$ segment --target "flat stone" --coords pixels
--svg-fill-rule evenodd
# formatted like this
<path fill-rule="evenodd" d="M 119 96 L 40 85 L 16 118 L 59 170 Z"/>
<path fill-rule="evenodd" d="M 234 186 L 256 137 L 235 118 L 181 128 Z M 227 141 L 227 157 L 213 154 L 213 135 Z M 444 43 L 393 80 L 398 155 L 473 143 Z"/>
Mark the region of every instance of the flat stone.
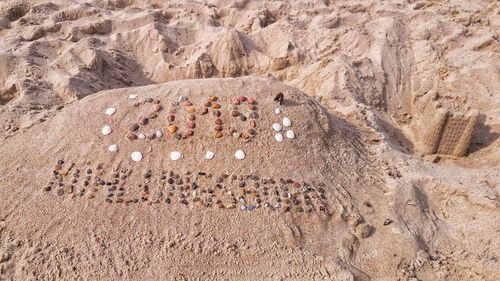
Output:
<path fill-rule="evenodd" d="M 111 126 L 107 125 L 106 125 L 102 127 L 101 132 L 104 135 L 109 135 L 112 131 L 112 130 Z"/>
<path fill-rule="evenodd" d="M 244 151 L 240 149 L 236 151 L 235 154 L 235 158 L 239 160 L 243 160 L 246 156 Z"/>
<path fill-rule="evenodd" d="M 116 112 L 116 109 L 114 108 L 107 108 L 105 112 L 106 114 L 111 116 L 112 115 Z"/>
<path fill-rule="evenodd" d="M 108 151 L 112 152 L 116 152 L 118 149 L 118 148 L 117 144 L 112 144 L 108 147 Z"/>
<path fill-rule="evenodd" d="M 282 126 L 280 124 L 276 123 L 275 122 L 272 126 L 273 128 L 276 132 L 280 132 L 282 130 Z"/>
<path fill-rule="evenodd" d="M 170 156 L 171 160 L 175 161 L 181 158 L 183 157 L 181 156 L 183 156 L 181 152 L 177 151 L 172 151 L 170 154 Z"/>
<path fill-rule="evenodd" d="M 143 156 L 141 152 L 137 151 L 135 151 L 131 153 L 131 158 L 132 160 L 137 162 L 142 160 Z"/>
<path fill-rule="evenodd" d="M 129 99 L 135 99 L 139 96 L 135 94 L 134 94 L 130 94 L 129 97 Z"/>
<path fill-rule="evenodd" d="M 287 130 L 286 133 L 286 137 L 289 139 L 293 139 L 295 138 L 295 134 L 293 130 Z"/>
<path fill-rule="evenodd" d="M 283 120 L 283 126 L 287 127 L 291 126 L 291 121 L 288 117 L 284 117 Z"/>

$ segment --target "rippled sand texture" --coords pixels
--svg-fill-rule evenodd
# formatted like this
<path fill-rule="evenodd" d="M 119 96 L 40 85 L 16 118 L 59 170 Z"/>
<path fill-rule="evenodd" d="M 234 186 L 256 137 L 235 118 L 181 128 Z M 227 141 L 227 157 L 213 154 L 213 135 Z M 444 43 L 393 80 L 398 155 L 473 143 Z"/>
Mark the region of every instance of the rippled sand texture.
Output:
<path fill-rule="evenodd" d="M 0 280 L 78 279 L 107 280 L 211 279 L 216 280 L 500 280 L 500 194 L 500 43 L 500 8 L 497 1 L 150 1 L 115 0 L 73 1 L 8 1 L 0 1 Z M 293 206 L 291 212 L 258 208 L 252 212 L 181 204 L 176 196 L 172 205 L 154 203 L 154 191 L 139 203 L 107 203 L 104 190 L 78 197 L 83 178 L 77 181 L 74 192 L 45 191 L 58 159 L 64 159 L 68 182 L 77 167 L 82 171 L 102 167 L 103 178 L 123 169 L 132 173 L 123 183 L 132 201 L 140 197 L 144 171 L 151 169 L 155 181 L 162 171 L 224 173 L 299 180 L 324 185 L 324 211 L 296 212 Z M 220 98 L 223 126 L 241 126 L 231 115 L 231 98 L 242 95 L 257 98 L 256 136 L 245 142 L 230 135 L 214 139 L 212 113 L 196 116 L 195 136 L 178 141 L 167 131 L 168 106 L 180 96 L 188 96 L 198 109 L 211 94 Z M 162 129 L 163 139 L 130 141 L 126 136 L 132 123 L 146 112 L 144 100 L 149 97 L 160 100 L 163 107 L 145 130 Z M 272 125 L 286 116 L 291 118 L 295 139 L 276 143 Z M 274 96 L 281 91 L 285 96 L 280 117 L 276 117 Z M 235 161 L 233 153 L 240 148 L 246 151 L 246 159 Z M 139 162 L 131 161 L 130 154 L 138 149 L 145 157 Z M 174 162 L 168 158 L 172 150 L 182 151 L 182 158 Z M 207 149 L 215 151 L 214 160 L 203 160 Z M 104 124 L 113 127 L 108 137 L 100 133 Z M 117 108 L 112 117 L 104 114 L 107 107 Z M 107 151 L 110 144 L 118 144 L 116 153 Z M 127 96 L 138 95 L 137 104 Z"/>

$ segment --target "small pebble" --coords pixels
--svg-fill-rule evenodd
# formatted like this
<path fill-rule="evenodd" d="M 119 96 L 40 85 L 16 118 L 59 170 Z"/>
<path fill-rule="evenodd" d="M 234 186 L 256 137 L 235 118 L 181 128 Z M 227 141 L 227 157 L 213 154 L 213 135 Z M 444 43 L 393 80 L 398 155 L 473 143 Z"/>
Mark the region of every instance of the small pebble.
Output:
<path fill-rule="evenodd" d="M 148 98 L 147 97 L 145 101 L 148 103 L 152 103 L 153 102 L 153 98 L 149 97 Z"/>
<path fill-rule="evenodd" d="M 178 151 L 172 151 L 170 154 L 170 156 L 171 160 L 175 161 L 181 158 L 182 157 L 182 153 Z"/>
<path fill-rule="evenodd" d="M 187 100 L 188 98 L 185 96 L 179 96 L 178 100 L 179 102 L 183 102 Z"/>
<path fill-rule="evenodd" d="M 155 104 L 152 108 L 152 109 L 154 112 L 158 112 L 161 111 L 162 107 L 161 105 L 157 104 Z"/>
<path fill-rule="evenodd" d="M 146 138 L 144 134 L 138 134 L 138 138 L 141 139 L 145 139 Z"/>
<path fill-rule="evenodd" d="M 286 133 L 286 137 L 289 139 L 293 139 L 295 138 L 295 134 L 293 130 L 288 130 Z"/>
<path fill-rule="evenodd" d="M 175 125 L 169 125 L 167 128 L 167 130 L 171 133 L 175 133 L 177 130 L 177 126 Z"/>
<path fill-rule="evenodd" d="M 137 135 L 133 133 L 129 132 L 130 133 L 127 133 L 126 137 L 131 141 L 135 140 L 136 138 L 137 140 Z"/>
<path fill-rule="evenodd" d="M 275 133 L 275 140 L 278 142 L 283 142 L 283 135 L 281 133 L 277 133 L 276 135 Z"/>
<path fill-rule="evenodd" d="M 276 132 L 280 132 L 282 130 L 282 126 L 280 124 L 276 123 L 275 122 L 272 126 L 273 128 Z"/>
<path fill-rule="evenodd" d="M 276 115 L 279 115 L 281 112 L 282 111 L 278 108 L 274 108 L 276 109 L 274 111 Z"/>
<path fill-rule="evenodd" d="M 288 117 L 284 117 L 283 120 L 283 126 L 287 127 L 291 126 L 291 121 Z"/>
<path fill-rule="evenodd" d="M 222 138 L 223 137 L 223 133 L 219 131 L 220 132 L 216 132 L 215 136 L 217 137 L 215 138 Z"/>
<path fill-rule="evenodd" d="M 167 121 L 171 123 L 172 122 L 175 120 L 175 115 L 170 115 L 168 116 L 167 117 Z"/>
<path fill-rule="evenodd" d="M 185 101 L 184 102 L 184 106 L 192 106 L 193 105 L 191 101 L 187 100 Z"/>
<path fill-rule="evenodd" d="M 207 160 L 213 159 L 214 155 L 214 152 L 212 151 L 207 151 L 205 157 Z"/>
<path fill-rule="evenodd" d="M 105 112 L 106 114 L 111 116 L 112 115 L 116 112 L 116 109 L 114 108 L 107 108 Z"/>
<path fill-rule="evenodd" d="M 160 130 L 157 130 L 155 134 L 156 136 L 156 138 L 160 138 L 164 135 L 163 134 Z"/>
<path fill-rule="evenodd" d="M 112 144 L 108 147 L 108 151 L 112 152 L 116 152 L 118 149 L 117 144 Z"/>
<path fill-rule="evenodd" d="M 235 110 L 234 109 L 231 113 L 232 116 L 234 117 L 238 117 L 240 115 L 239 111 Z"/>
<path fill-rule="evenodd" d="M 139 96 L 138 95 L 132 94 L 130 96 L 129 94 L 129 99 L 135 99 Z"/>
<path fill-rule="evenodd" d="M 129 129 L 131 129 L 129 130 L 133 132 L 136 131 L 141 127 L 137 124 L 132 124 Z"/>
<path fill-rule="evenodd" d="M 140 118 L 138 123 L 141 125 L 146 125 L 148 122 L 148 118 L 144 117 L 142 117 Z"/>
<path fill-rule="evenodd" d="M 235 154 L 235 158 L 239 160 L 243 160 L 246 156 L 243 150 L 240 149 L 236 151 Z"/>
<path fill-rule="evenodd" d="M 112 128 L 108 125 L 104 125 L 106 126 L 102 127 L 101 132 L 103 135 L 108 135 L 112 132 Z"/>
<path fill-rule="evenodd" d="M 246 210 L 246 206 L 245 205 L 241 205 L 240 208 L 240 210 L 245 211 Z"/>
<path fill-rule="evenodd" d="M 142 160 L 143 156 L 141 152 L 137 151 L 135 151 L 131 153 L 131 158 L 132 160 L 137 162 Z"/>
<path fill-rule="evenodd" d="M 221 108 L 220 104 L 216 103 L 212 103 L 211 107 L 213 108 L 211 109 L 220 109 Z"/>
<path fill-rule="evenodd" d="M 186 109 L 188 113 L 194 113 L 195 112 L 195 108 L 193 107 L 189 107 Z"/>
<path fill-rule="evenodd" d="M 393 220 L 389 219 L 385 219 L 383 225 L 386 226 L 391 224 L 392 222 L 393 224 Z"/>

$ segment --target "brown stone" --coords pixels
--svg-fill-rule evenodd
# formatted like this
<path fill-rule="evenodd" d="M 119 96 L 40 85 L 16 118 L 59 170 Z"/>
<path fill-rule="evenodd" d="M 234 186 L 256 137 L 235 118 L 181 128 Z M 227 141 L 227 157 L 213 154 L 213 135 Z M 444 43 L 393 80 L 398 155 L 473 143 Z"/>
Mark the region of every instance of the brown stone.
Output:
<path fill-rule="evenodd" d="M 139 120 L 139 124 L 142 125 L 146 125 L 148 122 L 148 118 L 144 117 L 141 117 Z"/>
<path fill-rule="evenodd" d="M 238 117 L 240 115 L 239 111 L 235 110 L 234 109 L 231 113 L 232 116 L 234 117 Z"/>
<path fill-rule="evenodd" d="M 212 103 L 211 107 L 214 109 L 220 109 L 221 108 L 220 104 L 219 104 L 215 102 L 216 103 Z"/>
<path fill-rule="evenodd" d="M 194 131 L 192 130 L 188 130 L 186 134 L 186 136 L 189 136 L 190 137 L 194 135 Z"/>
<path fill-rule="evenodd" d="M 188 120 L 192 121 L 196 120 L 196 118 L 194 114 L 189 114 L 188 116 Z"/>
<path fill-rule="evenodd" d="M 222 120 L 218 119 L 216 119 L 215 122 L 216 125 L 222 125 Z"/>
<path fill-rule="evenodd" d="M 222 126 L 218 125 L 216 126 L 215 127 L 215 131 L 219 132 L 223 130 Z"/>
<path fill-rule="evenodd" d="M 136 134 L 131 132 L 129 132 L 128 134 L 127 132 L 126 138 L 131 141 L 136 140 L 138 138 Z"/>
<path fill-rule="evenodd" d="M 131 129 L 129 130 L 133 132 L 136 131 L 141 127 L 137 124 L 132 124 L 129 129 Z"/>
<path fill-rule="evenodd" d="M 187 107 L 187 109 L 186 109 L 188 113 L 194 113 L 195 112 L 195 108 L 193 107 Z"/>
<path fill-rule="evenodd" d="M 162 106 L 158 104 L 154 104 L 152 108 L 152 109 L 154 112 L 158 112 L 162 110 Z"/>
<path fill-rule="evenodd" d="M 171 123 L 172 122 L 175 120 L 175 115 L 170 115 L 168 116 L 167 117 L 167 122 Z"/>
<path fill-rule="evenodd" d="M 223 137 L 223 133 L 219 131 L 220 132 L 216 132 L 215 137 L 218 138 L 222 138 Z"/>
<path fill-rule="evenodd" d="M 168 132 L 173 133 L 175 133 L 177 130 L 177 126 L 172 124 L 173 125 L 169 125 L 167 128 Z"/>
<path fill-rule="evenodd" d="M 251 126 L 249 127 L 255 128 L 256 126 L 256 121 L 255 120 L 251 120 L 249 124 Z"/>
<path fill-rule="evenodd" d="M 196 125 L 194 122 L 189 122 L 187 125 L 188 128 L 193 129 L 197 126 Z"/>

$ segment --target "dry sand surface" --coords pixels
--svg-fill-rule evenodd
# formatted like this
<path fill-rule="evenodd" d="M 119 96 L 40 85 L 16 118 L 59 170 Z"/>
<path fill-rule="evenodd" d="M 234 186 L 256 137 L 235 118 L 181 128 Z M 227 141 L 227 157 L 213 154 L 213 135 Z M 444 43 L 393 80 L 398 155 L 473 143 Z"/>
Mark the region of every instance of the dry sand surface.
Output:
<path fill-rule="evenodd" d="M 0 1 L 0 280 L 500 280 L 500 8 L 497 1 L 221 1 L 61 0 L 47 1 Z M 285 95 L 282 103 L 274 100 L 278 93 Z"/>

